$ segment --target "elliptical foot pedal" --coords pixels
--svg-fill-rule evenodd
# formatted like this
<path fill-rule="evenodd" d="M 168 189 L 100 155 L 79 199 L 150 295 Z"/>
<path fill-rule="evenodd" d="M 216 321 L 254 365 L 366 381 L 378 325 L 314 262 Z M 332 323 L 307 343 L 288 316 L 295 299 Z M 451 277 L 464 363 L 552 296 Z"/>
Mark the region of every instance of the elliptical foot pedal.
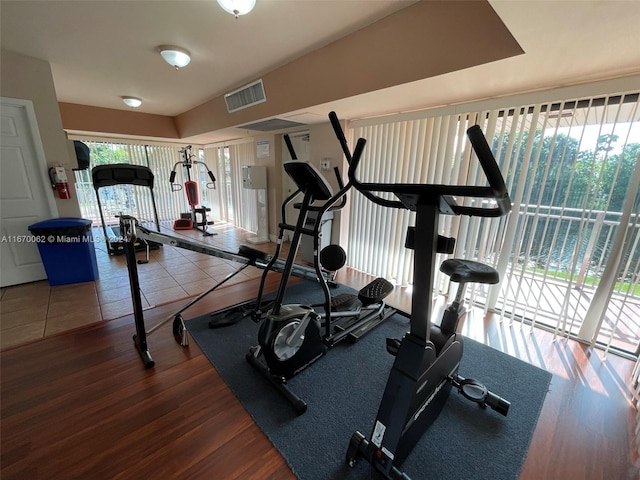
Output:
<path fill-rule="evenodd" d="M 331 307 L 332 311 L 336 312 L 357 310 L 361 303 L 358 298 L 354 295 L 346 293 L 343 293 L 338 295 L 331 298 Z"/>
<path fill-rule="evenodd" d="M 358 294 L 358 298 L 365 306 L 374 303 L 380 302 L 393 291 L 394 287 L 389 281 L 383 278 L 376 278 L 371 282 L 360 290 Z"/>

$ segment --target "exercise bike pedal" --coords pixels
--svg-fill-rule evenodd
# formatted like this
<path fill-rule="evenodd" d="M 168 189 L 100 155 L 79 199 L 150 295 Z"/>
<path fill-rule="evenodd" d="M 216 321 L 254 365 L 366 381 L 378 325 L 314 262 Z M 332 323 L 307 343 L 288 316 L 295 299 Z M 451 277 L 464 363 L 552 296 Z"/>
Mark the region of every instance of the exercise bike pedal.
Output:
<path fill-rule="evenodd" d="M 387 352 L 394 356 L 396 356 L 400 347 L 401 340 L 393 338 L 387 338 L 386 341 L 386 348 Z"/>
<path fill-rule="evenodd" d="M 474 379 L 466 379 L 458 375 L 457 377 L 452 379 L 452 383 L 465 398 L 479 404 L 480 408 L 485 408 L 489 407 L 493 410 L 502 415 L 507 417 L 510 406 L 510 402 L 503 398 L 489 391 L 485 385 Z"/>
<path fill-rule="evenodd" d="M 346 462 L 349 467 L 353 468 L 356 464 L 358 458 L 369 455 L 373 455 L 378 458 L 384 457 L 384 455 L 381 450 L 371 444 L 371 443 L 363 434 L 357 431 L 352 434 L 346 456 Z M 411 480 L 411 478 L 394 466 L 391 465 L 387 474 L 383 474 L 384 478 L 395 480 Z M 377 465 L 383 465 L 381 462 Z"/>
<path fill-rule="evenodd" d="M 358 458 L 362 456 L 366 450 L 369 442 L 361 432 L 357 431 L 352 434 L 346 456 L 346 462 L 349 467 L 353 468 L 357 462 Z"/>

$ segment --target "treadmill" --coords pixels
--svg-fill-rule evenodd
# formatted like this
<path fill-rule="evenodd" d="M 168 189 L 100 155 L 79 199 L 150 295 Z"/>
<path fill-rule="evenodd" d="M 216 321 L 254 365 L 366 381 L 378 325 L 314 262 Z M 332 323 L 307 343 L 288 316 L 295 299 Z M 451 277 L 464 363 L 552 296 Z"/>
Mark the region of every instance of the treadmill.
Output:
<path fill-rule="evenodd" d="M 160 233 L 160 227 L 155 199 L 153 191 L 154 183 L 154 175 L 147 167 L 128 164 L 110 164 L 95 166 L 91 171 L 93 186 L 96 194 L 105 242 L 109 255 L 124 254 L 124 242 L 118 224 L 106 225 L 99 193 L 99 189 L 106 187 L 123 184 L 135 185 L 149 188 L 152 202 L 156 230 Z M 135 250 L 157 249 L 161 247 L 160 243 L 152 241 L 136 240 L 134 244 Z"/>

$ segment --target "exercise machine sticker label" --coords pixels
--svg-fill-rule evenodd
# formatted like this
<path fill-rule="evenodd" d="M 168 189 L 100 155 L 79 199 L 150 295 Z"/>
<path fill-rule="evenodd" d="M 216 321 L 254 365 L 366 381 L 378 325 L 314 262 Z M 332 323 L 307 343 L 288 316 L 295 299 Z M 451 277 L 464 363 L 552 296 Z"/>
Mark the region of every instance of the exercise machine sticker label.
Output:
<path fill-rule="evenodd" d="M 379 448 L 381 447 L 382 442 L 386 428 L 387 427 L 378 421 L 376 421 L 371 441 L 375 445 Z"/>
<path fill-rule="evenodd" d="M 381 450 L 392 462 L 394 460 L 394 456 L 393 453 L 386 448 L 384 447 L 382 447 Z"/>

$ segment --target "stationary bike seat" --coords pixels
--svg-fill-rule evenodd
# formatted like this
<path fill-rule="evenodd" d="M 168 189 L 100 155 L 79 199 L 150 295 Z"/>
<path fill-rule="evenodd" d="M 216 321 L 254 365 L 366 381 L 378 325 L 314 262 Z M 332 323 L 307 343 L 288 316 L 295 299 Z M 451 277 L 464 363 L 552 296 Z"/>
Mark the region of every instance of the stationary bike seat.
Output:
<path fill-rule="evenodd" d="M 448 259 L 443 262 L 440 267 L 440 271 L 450 276 L 451 281 L 461 283 L 472 283 L 495 284 L 499 282 L 499 274 L 497 270 L 490 266 L 476 261 L 461 259 Z"/>

